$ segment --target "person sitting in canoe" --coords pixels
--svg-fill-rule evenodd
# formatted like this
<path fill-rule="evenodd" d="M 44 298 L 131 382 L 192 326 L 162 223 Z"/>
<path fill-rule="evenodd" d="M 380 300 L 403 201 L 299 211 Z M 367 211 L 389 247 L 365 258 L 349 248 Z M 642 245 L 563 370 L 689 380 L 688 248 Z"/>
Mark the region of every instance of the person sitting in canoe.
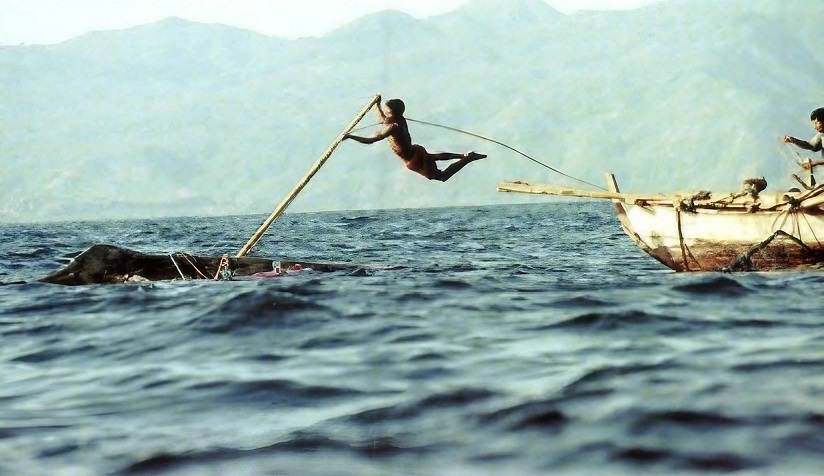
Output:
<path fill-rule="evenodd" d="M 784 143 L 790 143 L 800 148 L 815 152 L 822 151 L 822 157 L 824 157 L 824 107 L 813 110 L 810 116 L 813 129 L 817 132 L 815 136 L 808 141 L 802 140 L 788 135 L 783 138 Z M 809 170 L 812 166 L 824 165 L 824 159 L 820 160 L 801 163 L 803 168 Z"/>
<path fill-rule="evenodd" d="M 376 105 L 379 121 L 386 126 L 373 137 L 363 137 L 350 134 L 345 135 L 345 139 L 351 139 L 363 144 L 371 144 L 387 138 L 391 149 L 397 155 L 405 162 L 407 169 L 416 172 L 429 179 L 445 182 L 469 163 L 488 156 L 471 151 L 463 154 L 446 152 L 430 153 L 423 146 L 412 143 L 406 120 L 403 115 L 406 107 L 401 99 L 391 99 L 385 102 L 386 112 L 381 106 L 379 97 Z M 443 170 L 439 169 L 436 162 L 445 160 L 459 160 Z"/>

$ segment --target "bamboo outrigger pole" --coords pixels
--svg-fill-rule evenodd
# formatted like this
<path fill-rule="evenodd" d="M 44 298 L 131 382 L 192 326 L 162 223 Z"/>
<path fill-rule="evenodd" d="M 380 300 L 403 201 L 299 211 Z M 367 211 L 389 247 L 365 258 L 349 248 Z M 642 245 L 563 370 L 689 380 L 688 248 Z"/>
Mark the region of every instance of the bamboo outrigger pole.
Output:
<path fill-rule="evenodd" d="M 551 185 L 522 182 L 503 182 L 498 185 L 497 191 L 502 192 L 509 192 L 563 196 L 603 199 L 617 199 L 621 201 L 627 201 L 631 202 L 639 200 L 648 201 L 672 201 L 674 197 L 661 194 L 647 194 L 645 195 L 603 191 L 591 191 Z"/>
<path fill-rule="evenodd" d="M 348 134 L 380 99 L 380 95 L 376 95 L 361 111 L 356 117 L 325 151 L 317 162 L 313 165 L 309 171 L 284 199 L 282 200 L 268 218 L 260 227 L 236 256 L 239 258 L 245 256 L 250 250 L 255 245 L 270 226 L 283 212 L 317 172 L 320 168 L 327 160 L 338 145 L 343 141 L 346 134 Z"/>

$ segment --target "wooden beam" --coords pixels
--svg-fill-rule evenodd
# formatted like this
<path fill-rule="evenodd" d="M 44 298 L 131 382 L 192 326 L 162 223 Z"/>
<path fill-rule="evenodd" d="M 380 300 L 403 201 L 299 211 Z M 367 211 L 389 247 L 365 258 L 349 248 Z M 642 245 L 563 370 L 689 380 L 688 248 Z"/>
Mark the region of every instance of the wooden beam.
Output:
<path fill-rule="evenodd" d="M 281 202 L 264 222 L 236 256 L 239 258 L 245 256 L 249 251 L 259 240 L 272 223 L 278 218 L 327 160 L 338 145 L 343 141 L 345 137 L 380 99 L 380 95 L 376 95 L 361 111 L 351 123 L 343 130 L 326 150 L 315 164 L 311 167 L 309 171 Z"/>
<path fill-rule="evenodd" d="M 607 199 L 630 204 L 643 204 L 669 206 L 674 206 L 684 200 L 689 200 L 692 194 L 680 193 L 671 195 L 657 194 L 631 194 L 618 192 L 618 187 L 613 174 L 607 174 L 607 181 L 610 191 L 592 191 L 558 186 L 517 181 L 500 183 L 496 189 L 500 192 L 508 192 L 602 199 Z M 812 189 L 796 195 L 795 199 L 801 208 L 820 208 L 824 203 L 824 183 Z M 693 200 L 692 205 L 698 208 L 713 209 L 749 209 L 753 204 L 744 202 L 727 203 L 717 200 Z M 789 201 L 781 201 L 761 210 L 768 210 L 779 209 L 788 205 Z"/>
<path fill-rule="evenodd" d="M 616 192 L 582 190 L 545 184 L 537 184 L 517 181 L 515 182 L 504 182 L 499 184 L 497 188 L 498 192 L 509 192 L 533 194 L 538 194 L 603 199 L 615 199 L 631 203 L 638 201 L 644 201 L 667 202 L 672 203 L 675 197 L 661 194 L 631 194 Z"/>
<path fill-rule="evenodd" d="M 815 196 L 807 199 L 800 202 L 799 206 L 806 209 L 811 208 L 821 208 L 822 204 L 824 204 L 824 196 L 818 195 L 820 196 Z"/>
<path fill-rule="evenodd" d="M 620 193 L 620 190 L 617 184 L 617 181 L 614 174 L 607 172 L 605 176 L 607 182 L 608 190 L 615 193 Z"/>

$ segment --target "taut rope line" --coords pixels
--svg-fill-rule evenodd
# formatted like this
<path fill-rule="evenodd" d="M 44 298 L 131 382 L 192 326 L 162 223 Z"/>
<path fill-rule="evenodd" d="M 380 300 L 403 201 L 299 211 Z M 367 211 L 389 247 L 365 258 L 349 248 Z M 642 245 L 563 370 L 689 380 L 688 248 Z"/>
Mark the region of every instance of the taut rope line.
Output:
<path fill-rule="evenodd" d="M 409 118 L 407 116 L 406 120 L 411 122 L 442 128 L 472 136 L 484 140 L 500 145 L 519 154 L 524 157 L 554 172 L 571 179 L 602 190 L 607 190 L 604 188 L 599 186 L 578 178 L 571 176 L 532 157 L 519 150 L 512 147 L 502 142 L 477 134 L 447 126 Z"/>

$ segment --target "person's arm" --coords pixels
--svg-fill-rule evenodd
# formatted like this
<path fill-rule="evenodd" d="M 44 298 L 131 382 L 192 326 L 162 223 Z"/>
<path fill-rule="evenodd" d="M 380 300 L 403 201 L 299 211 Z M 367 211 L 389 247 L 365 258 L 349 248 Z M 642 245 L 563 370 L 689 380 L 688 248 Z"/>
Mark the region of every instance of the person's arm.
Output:
<path fill-rule="evenodd" d="M 811 145 L 806 141 L 797 138 L 792 136 L 787 135 L 783 137 L 783 142 L 792 144 L 796 146 L 807 150 L 811 150 Z"/>
<path fill-rule="evenodd" d="M 821 147 L 819 143 L 819 146 L 817 150 L 814 145 L 807 141 L 796 138 L 792 136 L 784 136 L 783 141 L 786 143 L 790 143 L 798 147 L 806 150 L 815 151 L 820 150 Z"/>
<path fill-rule="evenodd" d="M 824 134 L 820 133 L 815 135 L 809 142 L 812 151 L 815 152 L 821 151 L 824 145 Z"/>
<path fill-rule="evenodd" d="M 386 117 L 385 113 L 382 108 L 381 103 L 381 96 L 379 93 L 376 102 L 376 113 L 380 122 L 384 121 Z"/>
<path fill-rule="evenodd" d="M 347 139 L 351 139 L 363 144 L 371 144 L 379 141 L 391 136 L 397 125 L 393 123 L 389 125 L 375 135 L 371 137 L 365 137 L 348 134 L 343 138 Z"/>
<path fill-rule="evenodd" d="M 801 163 L 802 168 L 806 170 L 810 170 L 813 167 L 817 166 L 824 165 L 824 159 L 820 160 L 809 160 Z"/>

